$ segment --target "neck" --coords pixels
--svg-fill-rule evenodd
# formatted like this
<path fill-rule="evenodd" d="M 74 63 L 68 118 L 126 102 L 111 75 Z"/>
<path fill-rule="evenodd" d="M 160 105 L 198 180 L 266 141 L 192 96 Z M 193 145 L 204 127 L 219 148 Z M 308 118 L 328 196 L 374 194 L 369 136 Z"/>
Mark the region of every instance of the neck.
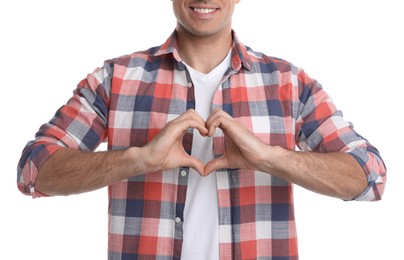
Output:
<path fill-rule="evenodd" d="M 232 43 L 232 38 L 231 29 L 222 34 L 210 36 L 199 36 L 191 35 L 178 28 L 177 29 L 177 38 L 179 49 L 179 53 L 182 60 L 194 69 L 203 73 L 208 73 L 221 63 L 227 55 L 231 47 Z"/>

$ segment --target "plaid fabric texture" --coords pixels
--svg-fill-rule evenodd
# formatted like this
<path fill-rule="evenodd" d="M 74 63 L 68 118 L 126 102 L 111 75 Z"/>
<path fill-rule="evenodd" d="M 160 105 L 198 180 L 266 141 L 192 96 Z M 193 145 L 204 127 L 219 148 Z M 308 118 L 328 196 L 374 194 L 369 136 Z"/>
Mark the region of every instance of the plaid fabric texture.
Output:
<path fill-rule="evenodd" d="M 103 67 L 96 70 L 80 83 L 68 103 L 59 109 L 51 121 L 40 128 L 34 141 L 29 142 L 25 148 L 18 166 L 18 186 L 21 191 L 34 197 L 47 196 L 35 191 L 35 178 L 41 166 L 51 154 L 61 147 L 68 147 L 84 150 L 94 150 L 102 142 L 107 141 L 109 150 L 122 149 L 132 146 L 142 146 L 149 142 L 167 123 L 195 105 L 193 85 L 188 73 L 178 54 L 175 31 L 162 46 L 106 61 Z M 219 107 L 241 122 L 265 143 L 293 150 L 297 147 L 302 150 L 323 152 L 342 151 L 349 153 L 361 164 L 368 178 L 368 188 L 356 199 L 361 200 L 378 200 L 383 192 L 386 170 L 377 149 L 354 131 L 352 125 L 345 121 L 319 83 L 312 79 L 302 70 L 285 61 L 256 52 L 240 43 L 233 31 L 232 63 L 214 97 L 212 109 Z M 219 204 L 220 259 L 258 259 L 287 260 L 298 259 L 297 240 L 293 202 L 292 184 L 264 173 L 238 169 L 223 169 L 216 172 Z M 181 259 L 182 227 L 188 176 L 188 167 L 161 172 L 148 173 L 109 186 L 109 259 Z M 213 151 L 217 158 L 225 152 L 226 143 L 222 132 L 218 129 L 213 138 Z M 184 146 L 190 153 L 192 146 L 192 133 L 188 132 L 184 138 Z"/>

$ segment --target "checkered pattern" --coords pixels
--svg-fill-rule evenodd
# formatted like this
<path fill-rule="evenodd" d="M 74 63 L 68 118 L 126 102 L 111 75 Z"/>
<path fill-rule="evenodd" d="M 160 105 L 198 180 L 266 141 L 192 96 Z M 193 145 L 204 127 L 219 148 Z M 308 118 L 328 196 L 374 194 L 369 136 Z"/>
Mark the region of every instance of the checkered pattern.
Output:
<path fill-rule="evenodd" d="M 123 149 L 132 146 L 143 146 L 153 138 L 167 123 L 188 109 L 195 107 L 194 90 L 190 77 L 178 54 L 175 32 L 162 46 L 106 61 L 103 67 L 95 71 L 80 83 L 68 103 L 59 110 L 51 121 L 40 128 L 35 139 L 26 146 L 18 166 L 18 187 L 24 193 L 36 197 L 45 195 L 34 190 L 35 178 L 43 162 L 60 147 L 70 147 L 83 150 L 94 150 L 102 141 L 108 141 L 109 150 Z M 265 143 L 293 150 L 297 147 L 303 150 L 324 152 L 343 151 L 352 155 L 362 166 L 368 177 L 369 187 L 356 199 L 361 200 L 379 200 L 383 191 L 385 178 L 385 168 L 377 150 L 353 130 L 352 125 L 345 121 L 321 86 L 302 70 L 285 61 L 266 56 L 242 45 L 233 32 L 234 40 L 231 65 L 213 99 L 213 109 L 219 107 L 241 122 Z M 219 204 L 220 259 L 298 259 L 296 228 L 294 215 L 292 184 L 265 173 L 236 169 L 223 169 L 216 172 Z M 178 174 L 182 171 L 189 172 L 188 167 L 167 171 L 150 173 L 123 181 L 109 186 L 109 259 L 179 259 L 181 254 L 183 213 L 186 200 L 187 174 Z M 220 157 L 225 151 L 225 140 L 222 132 L 217 129 L 213 142 L 214 157 Z M 187 133 L 183 142 L 187 152 L 192 150 L 192 133 Z"/>

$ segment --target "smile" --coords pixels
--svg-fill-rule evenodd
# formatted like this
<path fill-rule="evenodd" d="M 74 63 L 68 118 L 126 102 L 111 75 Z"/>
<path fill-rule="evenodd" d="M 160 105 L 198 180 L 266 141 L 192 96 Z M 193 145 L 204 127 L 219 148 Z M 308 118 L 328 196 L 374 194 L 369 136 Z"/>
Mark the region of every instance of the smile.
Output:
<path fill-rule="evenodd" d="M 217 9 L 211 8 L 192 8 L 193 10 L 194 11 L 198 13 L 204 14 L 208 14 L 213 12 Z"/>

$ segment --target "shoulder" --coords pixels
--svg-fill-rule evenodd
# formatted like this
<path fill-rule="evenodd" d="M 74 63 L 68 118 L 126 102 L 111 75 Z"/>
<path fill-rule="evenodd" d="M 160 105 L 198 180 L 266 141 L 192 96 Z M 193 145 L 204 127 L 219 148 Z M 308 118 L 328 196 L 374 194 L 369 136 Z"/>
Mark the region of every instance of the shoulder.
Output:
<path fill-rule="evenodd" d="M 249 47 L 245 47 L 248 54 L 251 66 L 251 73 L 253 74 L 257 73 L 263 75 L 264 78 L 269 78 L 276 81 L 281 85 L 287 84 L 291 83 L 293 86 L 297 86 L 303 88 L 310 88 L 313 92 L 315 88 L 317 91 L 322 88 L 321 84 L 315 79 L 308 75 L 306 71 L 302 68 L 296 65 L 291 62 L 284 59 L 268 55 L 258 51 L 256 51 Z"/>
<path fill-rule="evenodd" d="M 137 51 L 129 54 L 125 54 L 111 59 L 106 60 L 104 65 L 115 66 L 115 65 L 127 67 L 133 67 L 144 66 L 148 63 L 154 61 L 159 58 L 155 56 L 155 53 L 158 48 L 159 47 L 152 47 L 146 50 Z"/>
<path fill-rule="evenodd" d="M 246 46 L 246 50 L 249 56 L 250 61 L 253 69 L 258 69 L 262 73 L 268 73 L 277 72 L 284 73 L 291 72 L 294 74 L 298 73 L 301 69 L 294 65 L 293 63 L 281 58 L 276 57 L 265 54 L 265 53 L 253 50 L 251 47 Z"/>

